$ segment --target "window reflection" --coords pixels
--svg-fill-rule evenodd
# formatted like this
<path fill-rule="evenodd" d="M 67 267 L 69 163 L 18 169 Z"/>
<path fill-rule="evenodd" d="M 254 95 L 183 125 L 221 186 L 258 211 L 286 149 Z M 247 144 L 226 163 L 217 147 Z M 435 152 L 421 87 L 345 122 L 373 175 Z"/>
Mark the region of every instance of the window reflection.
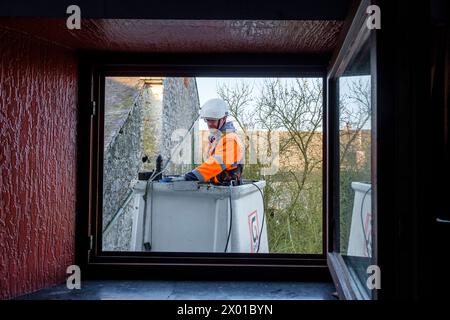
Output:
<path fill-rule="evenodd" d="M 371 208 L 372 196 L 371 173 L 371 90 L 370 57 L 369 47 L 367 42 L 349 64 L 342 76 L 338 79 L 339 97 L 339 193 L 340 197 L 339 206 L 339 249 L 348 267 L 350 273 L 356 281 L 354 281 L 362 295 L 368 297 L 369 293 L 365 285 L 367 277 L 366 269 L 371 263 L 373 246 L 372 239 L 372 212 Z"/>

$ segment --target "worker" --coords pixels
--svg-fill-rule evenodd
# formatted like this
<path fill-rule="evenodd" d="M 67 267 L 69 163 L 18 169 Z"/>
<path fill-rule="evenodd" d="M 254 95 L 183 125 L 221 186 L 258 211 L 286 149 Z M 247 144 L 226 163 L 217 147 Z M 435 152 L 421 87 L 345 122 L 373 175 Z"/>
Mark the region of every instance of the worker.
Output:
<path fill-rule="evenodd" d="M 242 183 L 242 173 L 243 167 L 242 163 L 243 153 L 243 147 L 236 133 L 236 130 L 232 122 L 226 120 L 229 113 L 229 106 L 222 99 L 210 99 L 202 107 L 200 111 L 200 116 L 207 124 L 210 131 L 209 140 L 208 159 L 198 166 L 192 171 L 185 174 L 184 178 L 189 181 L 211 182 L 217 185 L 228 185 L 233 184 L 238 185 Z"/>

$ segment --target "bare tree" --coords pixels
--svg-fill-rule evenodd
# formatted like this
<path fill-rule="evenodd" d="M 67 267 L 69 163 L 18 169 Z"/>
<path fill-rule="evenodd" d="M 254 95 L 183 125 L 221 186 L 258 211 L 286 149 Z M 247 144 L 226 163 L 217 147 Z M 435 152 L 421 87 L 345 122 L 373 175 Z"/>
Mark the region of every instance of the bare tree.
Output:
<path fill-rule="evenodd" d="M 254 129 L 256 122 L 251 109 L 253 100 L 252 96 L 253 88 L 249 83 L 241 82 L 232 87 L 225 84 L 217 88 L 217 92 L 220 98 L 228 104 L 230 108 L 230 114 L 244 134 L 245 139 L 244 143 L 245 147 L 245 158 L 248 159 L 250 152 L 250 139 L 249 130 Z"/>
<path fill-rule="evenodd" d="M 226 102 L 230 107 L 230 113 L 239 126 L 244 132 L 247 135 L 248 130 L 254 128 L 255 124 L 254 118 L 250 109 L 252 101 L 252 97 L 253 87 L 246 83 L 242 82 L 232 87 L 225 84 L 217 88 L 217 92 L 220 98 Z"/>
<path fill-rule="evenodd" d="M 301 170 L 301 177 L 299 178 L 294 174 L 295 179 L 298 187 L 297 190 L 296 199 L 304 187 L 307 178 L 310 173 L 321 165 L 322 161 L 321 157 L 313 156 L 312 150 L 317 147 L 315 138 L 316 134 L 322 127 L 322 115 L 323 111 L 322 102 L 322 88 L 320 80 L 300 79 L 296 79 L 294 84 L 289 82 L 283 83 L 280 79 L 272 80 L 265 80 L 258 103 L 259 115 L 259 122 L 268 130 L 281 129 L 287 131 L 289 137 L 284 143 L 287 145 L 294 145 L 295 149 L 290 152 L 300 153 L 302 160 L 300 164 L 301 168 L 296 164 L 297 169 Z"/>
<path fill-rule="evenodd" d="M 285 162 L 281 168 L 280 175 L 265 177 L 267 183 L 264 194 L 271 230 L 275 230 L 270 241 L 275 247 L 288 252 L 296 252 L 305 248 L 319 248 L 321 244 L 320 232 L 321 228 L 321 206 L 309 207 L 308 201 L 319 201 L 321 195 L 320 188 L 321 182 L 320 177 L 311 174 L 322 166 L 322 146 L 323 92 L 321 79 L 300 79 L 285 81 L 281 79 L 266 79 L 258 90 L 258 97 L 256 101 L 252 100 L 253 87 L 243 83 L 233 87 L 223 86 L 218 89 L 219 96 L 230 105 L 232 117 L 248 138 L 250 130 L 257 127 L 265 131 L 270 153 L 272 149 L 270 136 L 276 131 L 282 132 L 278 152 Z M 370 120 L 370 83 L 361 79 L 351 79 L 344 84 L 347 86 L 340 98 L 340 156 L 342 162 L 355 147 L 355 142 Z M 310 237 L 305 241 L 306 233 Z"/>
<path fill-rule="evenodd" d="M 298 242 L 299 226 L 305 226 L 300 220 L 307 221 L 308 225 L 313 224 L 310 217 L 300 217 L 301 213 L 308 210 L 304 201 L 299 201 L 306 196 L 302 191 L 306 189 L 306 181 L 311 172 L 322 165 L 322 137 L 321 133 L 323 109 L 322 104 L 322 80 L 300 79 L 285 81 L 278 79 L 267 79 L 258 90 L 258 97 L 256 101 L 252 100 L 252 87 L 247 84 L 242 83 L 231 88 L 226 85 L 218 88 L 218 95 L 230 105 L 231 115 L 248 138 L 251 130 L 257 127 L 265 132 L 259 138 L 263 137 L 267 138 L 268 153 L 276 152 L 288 162 L 283 166 L 277 181 L 275 176 L 265 176 L 266 183 L 266 189 L 264 193 L 266 208 L 269 214 L 269 222 L 272 226 L 271 230 L 280 230 L 273 234 L 272 243 L 275 247 L 292 252 L 300 251 Z M 271 137 L 276 131 L 285 132 L 279 140 L 279 146 L 271 145 Z M 320 239 L 311 241 L 320 244 Z M 316 230 L 315 226 L 311 226 L 311 230 Z M 279 229 L 280 220 L 283 226 Z M 256 167 L 262 167 L 259 162 Z M 272 150 L 275 146 L 279 150 Z M 313 192 L 317 192 L 317 187 Z"/>
<path fill-rule="evenodd" d="M 343 93 L 339 101 L 339 120 L 340 132 L 340 163 L 346 165 L 353 165 L 352 163 L 348 163 L 348 156 L 350 151 L 354 151 L 355 145 L 355 141 L 360 135 L 363 128 L 367 126 L 371 118 L 371 104 L 370 79 L 367 77 L 350 77 L 348 78 L 343 78 L 347 90 L 342 90 Z"/>

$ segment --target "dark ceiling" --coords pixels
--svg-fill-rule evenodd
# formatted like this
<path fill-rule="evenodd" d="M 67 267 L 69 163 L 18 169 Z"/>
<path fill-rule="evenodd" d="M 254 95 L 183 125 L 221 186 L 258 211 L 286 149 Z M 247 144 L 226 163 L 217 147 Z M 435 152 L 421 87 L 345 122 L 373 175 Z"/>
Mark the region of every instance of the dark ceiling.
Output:
<path fill-rule="evenodd" d="M 78 49 L 129 52 L 160 52 L 225 53 L 233 53 L 237 52 L 246 53 L 258 52 L 263 53 L 330 53 L 336 45 L 344 21 L 308 21 L 262 20 L 145 20 L 127 19 L 82 19 L 80 30 L 67 30 L 65 19 L 55 18 L 0 18 L 0 26 L 38 37 L 53 42 L 70 49 Z"/>
<path fill-rule="evenodd" d="M 125 52 L 160 53 L 299 53 L 312 56 L 316 54 L 327 55 L 331 54 L 337 45 L 346 19 L 357 0 L 327 0 L 269 1 L 243 0 L 234 2 L 205 0 L 187 1 L 157 0 L 149 1 L 137 0 L 119 1 L 93 0 L 89 1 L 47 0 L 31 3 L 24 0 L 17 0 L 5 6 L 0 2 L 0 27 L 40 38 L 74 50 L 91 50 Z M 66 20 L 70 14 L 66 13 L 67 6 L 73 2 L 79 5 L 81 13 L 81 30 L 69 30 L 66 26 Z"/>

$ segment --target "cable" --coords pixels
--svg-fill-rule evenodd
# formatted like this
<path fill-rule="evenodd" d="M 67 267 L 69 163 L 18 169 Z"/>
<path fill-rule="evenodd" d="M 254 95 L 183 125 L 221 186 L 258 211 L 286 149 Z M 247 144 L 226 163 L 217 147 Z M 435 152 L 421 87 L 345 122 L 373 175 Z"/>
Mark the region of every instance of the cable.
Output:
<path fill-rule="evenodd" d="M 360 217 L 363 234 L 363 238 L 364 237 L 367 254 L 369 254 L 369 240 L 370 239 L 366 238 L 366 231 L 364 226 L 363 217 L 363 208 L 365 199 L 369 191 L 371 191 L 371 187 L 369 187 L 369 188 L 365 193 L 362 199 L 360 213 Z"/>
<path fill-rule="evenodd" d="M 149 203 L 150 209 L 150 214 L 152 215 L 153 213 L 153 209 L 152 211 L 153 205 L 153 182 L 151 181 L 147 181 L 146 187 L 144 195 L 144 206 L 143 229 L 142 244 L 145 251 L 149 251 L 151 250 L 152 240 L 152 224 L 153 220 L 151 216 L 149 217 L 150 223 L 149 230 L 146 229 L 148 229 L 147 222 L 147 214 L 148 196 L 149 184 L 150 186 L 150 205 Z M 146 238 L 147 230 L 150 234 L 150 241 L 146 242 Z M 146 243 L 150 243 L 149 244 L 150 248 L 148 250 L 146 247 Z"/>
<path fill-rule="evenodd" d="M 265 212 L 263 212 L 263 216 L 261 228 L 259 235 L 258 241 L 258 245 L 256 253 L 259 253 L 261 238 L 261 237 L 263 230 L 265 219 Z M 262 190 L 253 182 L 250 183 L 257 187 L 261 195 L 263 203 L 263 209 L 264 207 L 264 198 Z"/>
<path fill-rule="evenodd" d="M 230 224 L 228 233 L 227 240 L 224 252 L 226 253 L 227 251 L 228 246 L 230 238 L 232 227 L 232 214 L 233 216 L 232 207 L 232 203 L 231 192 L 232 192 L 231 188 L 232 186 L 232 182 L 229 187 L 230 187 L 230 195 L 229 199 L 230 203 L 230 220 L 229 224 Z"/>

